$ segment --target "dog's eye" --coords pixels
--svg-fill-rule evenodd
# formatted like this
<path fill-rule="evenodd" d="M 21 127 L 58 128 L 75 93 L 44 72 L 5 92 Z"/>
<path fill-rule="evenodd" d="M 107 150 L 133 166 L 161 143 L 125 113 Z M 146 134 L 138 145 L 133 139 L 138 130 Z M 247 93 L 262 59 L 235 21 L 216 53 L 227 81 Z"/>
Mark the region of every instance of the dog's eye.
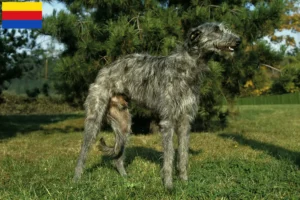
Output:
<path fill-rule="evenodd" d="M 192 41 L 193 40 L 199 36 L 200 35 L 200 31 L 194 31 L 191 35 L 190 37 Z"/>

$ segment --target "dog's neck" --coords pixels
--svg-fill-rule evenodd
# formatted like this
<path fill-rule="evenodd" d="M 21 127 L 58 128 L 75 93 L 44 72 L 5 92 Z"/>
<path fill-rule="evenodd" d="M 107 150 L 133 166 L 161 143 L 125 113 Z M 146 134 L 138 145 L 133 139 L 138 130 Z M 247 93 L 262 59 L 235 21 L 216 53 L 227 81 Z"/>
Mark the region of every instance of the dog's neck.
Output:
<path fill-rule="evenodd" d="M 182 75 L 192 88 L 197 88 L 201 85 L 201 80 L 203 80 L 203 77 L 207 71 L 210 71 L 208 67 L 208 63 L 209 57 L 205 58 L 194 55 L 192 55 L 188 52 L 186 50 L 182 49 L 182 50 L 170 55 L 170 57 L 174 57 L 178 60 L 176 61 L 182 63 L 181 65 L 176 65 L 175 64 L 178 74 L 179 72 L 181 77 Z"/>
<path fill-rule="evenodd" d="M 196 71 L 195 72 L 200 70 L 202 72 L 209 71 L 208 63 L 211 58 L 213 57 L 214 53 L 212 52 L 201 53 L 197 52 L 194 51 L 190 52 L 184 49 L 183 48 L 183 53 L 184 51 L 187 56 L 186 57 L 189 62 L 193 61 L 194 65 L 193 67 L 192 65 L 192 69 Z M 193 69 L 194 68 L 196 69 Z"/>

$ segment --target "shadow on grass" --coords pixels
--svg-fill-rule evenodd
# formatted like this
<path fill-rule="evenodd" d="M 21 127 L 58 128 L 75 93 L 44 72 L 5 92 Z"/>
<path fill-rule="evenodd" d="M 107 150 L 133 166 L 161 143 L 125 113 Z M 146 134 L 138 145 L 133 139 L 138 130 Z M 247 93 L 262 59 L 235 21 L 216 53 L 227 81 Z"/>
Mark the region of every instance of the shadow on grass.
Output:
<path fill-rule="evenodd" d="M 163 161 L 163 152 L 150 148 L 140 146 L 136 146 L 134 147 L 130 147 L 126 148 L 125 153 L 125 168 L 126 168 L 133 162 L 136 157 L 139 157 L 147 161 L 158 164 L 162 167 Z M 88 173 L 92 173 L 95 170 L 100 167 L 113 168 L 115 168 L 112 163 L 113 160 L 114 159 L 108 156 L 103 156 L 101 162 L 96 164 L 95 164 L 86 170 Z M 189 150 L 189 154 L 194 155 L 196 155 L 202 152 L 201 150 L 197 150 L 197 151 L 190 149 Z M 176 162 L 177 158 L 178 153 L 176 151 L 175 153 L 175 160 Z"/>
<path fill-rule="evenodd" d="M 157 150 L 145 147 L 135 146 L 137 147 L 127 147 L 125 151 L 125 168 L 129 165 L 134 161 L 135 157 L 140 157 L 145 160 L 158 164 L 161 164 L 160 160 L 162 157 L 162 152 L 157 151 Z M 99 161 L 101 162 L 95 164 L 86 170 L 89 173 L 93 172 L 95 170 L 100 167 L 113 168 L 115 168 L 112 163 L 113 159 L 112 157 L 104 155 L 103 157 L 102 155 L 102 161 Z"/>
<path fill-rule="evenodd" d="M 251 147 L 253 149 L 257 150 L 261 150 L 275 158 L 279 160 L 287 160 L 291 161 L 300 168 L 300 152 L 297 152 L 293 151 L 271 144 L 258 141 L 252 139 L 248 139 L 244 137 L 244 136 L 240 134 L 225 133 L 218 135 L 223 138 L 228 138 L 232 139 L 236 141 L 242 145 L 246 145 Z"/>
<path fill-rule="evenodd" d="M 48 129 L 43 128 L 40 130 L 43 130 L 44 134 L 51 134 L 57 132 L 64 133 L 79 132 L 83 131 L 83 125 L 82 127 L 66 126 L 63 128 L 46 128 Z"/>
<path fill-rule="evenodd" d="M 43 130 L 42 125 L 44 125 L 54 123 L 68 119 L 72 119 L 82 117 L 82 115 L 78 114 L 60 114 L 56 115 L 1 115 L 0 118 L 0 140 L 9 138 L 14 137 L 18 134 L 16 133 L 26 134 L 32 132 L 32 131 Z M 55 131 L 65 132 L 68 132 L 70 127 L 66 127 L 64 130 L 61 129 Z"/>

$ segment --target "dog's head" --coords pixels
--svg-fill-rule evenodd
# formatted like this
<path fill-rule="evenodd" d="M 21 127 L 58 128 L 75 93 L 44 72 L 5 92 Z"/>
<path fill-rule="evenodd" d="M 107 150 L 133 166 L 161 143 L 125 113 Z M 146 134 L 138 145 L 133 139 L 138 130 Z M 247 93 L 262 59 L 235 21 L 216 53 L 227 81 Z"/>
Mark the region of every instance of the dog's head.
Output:
<path fill-rule="evenodd" d="M 188 36 L 187 40 L 188 50 L 194 54 L 198 55 L 203 54 L 215 52 L 215 53 L 230 52 L 234 52 L 235 48 L 241 43 L 241 41 L 240 37 L 233 33 L 221 23 L 206 23 L 194 28 L 193 28 L 188 32 Z"/>

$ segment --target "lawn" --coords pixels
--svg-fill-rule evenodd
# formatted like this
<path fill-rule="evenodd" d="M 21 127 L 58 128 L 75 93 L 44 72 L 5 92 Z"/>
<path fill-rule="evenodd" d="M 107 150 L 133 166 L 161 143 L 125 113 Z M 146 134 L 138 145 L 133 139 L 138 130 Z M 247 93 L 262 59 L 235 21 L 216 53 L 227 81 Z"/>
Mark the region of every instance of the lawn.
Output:
<path fill-rule="evenodd" d="M 127 178 L 120 177 L 112 166 L 111 160 L 98 151 L 97 144 L 93 146 L 88 158 L 86 169 L 81 181 L 76 184 L 72 182 L 73 173 L 80 147 L 82 136 L 83 115 L 79 114 L 69 115 L 0 116 L 0 199 L 300 199 L 300 105 L 263 105 L 259 106 L 240 106 L 236 108 L 239 114 L 231 117 L 227 128 L 221 131 L 196 133 L 191 133 L 189 172 L 189 180 L 187 184 L 183 183 L 174 176 L 174 188 L 173 192 L 168 192 L 163 188 L 160 174 L 162 159 L 161 134 L 145 135 L 131 135 L 126 153 L 126 166 L 128 174 Z M 113 134 L 107 132 L 102 134 L 109 143 L 113 143 Z"/>

